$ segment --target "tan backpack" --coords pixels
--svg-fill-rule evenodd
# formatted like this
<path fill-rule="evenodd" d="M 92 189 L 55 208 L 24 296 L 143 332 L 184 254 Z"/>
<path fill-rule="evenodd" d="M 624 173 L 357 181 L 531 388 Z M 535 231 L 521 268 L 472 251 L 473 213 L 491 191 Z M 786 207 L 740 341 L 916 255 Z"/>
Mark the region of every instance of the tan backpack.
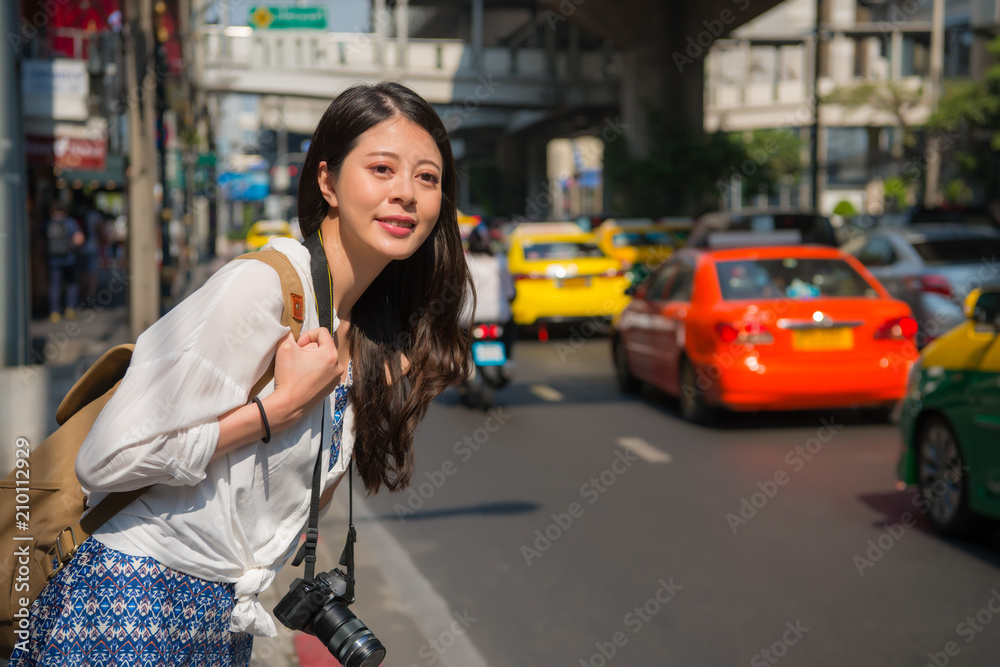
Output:
<path fill-rule="evenodd" d="M 48 580 L 68 562 L 78 547 L 105 522 L 140 496 L 146 489 L 110 494 L 82 519 L 87 501 L 75 473 L 75 462 L 80 446 L 105 405 L 115 392 L 126 372 L 132 355 L 133 344 L 115 346 L 99 358 L 74 385 L 64 398 L 56 413 L 58 429 L 30 452 L 26 441 L 19 440 L 15 455 L 15 468 L 0 484 L 0 659 L 8 660 L 16 643 L 27 642 L 29 635 L 29 610 Z M 253 259 L 265 262 L 277 271 L 280 277 L 284 302 L 281 321 L 298 339 L 304 315 L 304 299 L 301 281 L 290 261 L 279 251 L 265 250 L 241 256 L 237 260 Z M 251 390 L 248 399 L 258 394 L 273 377 L 274 363 L 273 359 L 270 367 Z"/>

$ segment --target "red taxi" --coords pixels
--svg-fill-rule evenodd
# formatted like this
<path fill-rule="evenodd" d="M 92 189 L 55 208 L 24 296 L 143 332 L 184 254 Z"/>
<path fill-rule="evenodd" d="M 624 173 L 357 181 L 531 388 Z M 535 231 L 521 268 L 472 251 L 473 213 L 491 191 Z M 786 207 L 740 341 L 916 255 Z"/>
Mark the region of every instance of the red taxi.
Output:
<path fill-rule="evenodd" d="M 637 287 L 631 302 L 615 321 L 611 341 L 616 374 L 623 391 L 636 391 L 644 381 L 678 397 L 681 414 L 690 421 L 706 421 L 717 407 L 740 411 L 862 407 L 885 417 L 904 395 L 909 371 L 918 354 L 913 340 L 918 326 L 906 304 L 892 297 L 857 260 L 835 248 L 815 246 L 771 246 L 707 250 L 681 249 Z"/>

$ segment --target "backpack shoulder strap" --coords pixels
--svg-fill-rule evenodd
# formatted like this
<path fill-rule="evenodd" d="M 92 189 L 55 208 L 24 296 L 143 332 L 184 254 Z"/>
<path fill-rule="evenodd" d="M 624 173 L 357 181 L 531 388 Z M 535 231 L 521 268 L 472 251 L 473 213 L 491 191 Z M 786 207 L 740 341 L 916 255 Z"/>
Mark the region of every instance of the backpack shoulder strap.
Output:
<path fill-rule="evenodd" d="M 284 304 L 281 320 L 282 325 L 290 327 L 294 337 L 298 339 L 300 335 L 305 311 L 304 293 L 302 283 L 298 273 L 288 258 L 282 253 L 276 250 L 262 250 L 238 256 L 234 261 L 245 260 L 257 260 L 269 265 L 278 273 L 280 279 Z M 249 397 L 256 396 L 273 378 L 275 362 L 273 358 L 268 368 L 251 390 Z"/>
<path fill-rule="evenodd" d="M 108 350 L 81 376 L 62 400 L 56 412 L 56 421 L 61 426 L 71 417 L 93 401 L 102 396 L 115 386 L 124 376 L 130 361 L 134 347 L 134 344 L 121 344 Z"/>

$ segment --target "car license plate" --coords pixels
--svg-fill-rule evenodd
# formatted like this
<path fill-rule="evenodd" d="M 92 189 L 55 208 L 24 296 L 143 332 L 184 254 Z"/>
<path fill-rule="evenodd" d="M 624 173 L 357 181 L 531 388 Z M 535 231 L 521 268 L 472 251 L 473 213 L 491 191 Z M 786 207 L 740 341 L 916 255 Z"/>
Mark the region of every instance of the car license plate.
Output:
<path fill-rule="evenodd" d="M 569 287 L 588 287 L 590 284 L 590 277 L 575 277 L 573 278 L 567 278 L 559 279 L 557 285 L 562 288 Z"/>
<path fill-rule="evenodd" d="M 488 342 L 473 342 L 472 349 L 474 363 L 479 366 L 494 366 L 503 365 L 506 361 L 506 355 L 503 343 L 490 341 Z"/>
<path fill-rule="evenodd" d="M 831 328 L 829 329 L 810 329 L 793 331 L 793 349 L 804 351 L 847 350 L 854 347 L 853 330 L 849 328 Z"/>

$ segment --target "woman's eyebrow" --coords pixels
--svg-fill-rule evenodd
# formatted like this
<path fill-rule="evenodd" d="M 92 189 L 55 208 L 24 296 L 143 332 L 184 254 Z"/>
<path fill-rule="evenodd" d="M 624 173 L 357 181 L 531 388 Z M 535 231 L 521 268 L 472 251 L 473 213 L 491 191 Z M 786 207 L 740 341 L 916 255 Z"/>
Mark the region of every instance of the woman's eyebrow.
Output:
<path fill-rule="evenodd" d="M 378 156 L 384 156 L 399 160 L 400 156 L 390 151 L 375 151 L 368 154 L 367 157 Z M 439 164 L 428 158 L 423 158 L 425 159 L 418 160 L 418 164 L 426 163 L 430 164 L 440 170 L 442 169 Z"/>

